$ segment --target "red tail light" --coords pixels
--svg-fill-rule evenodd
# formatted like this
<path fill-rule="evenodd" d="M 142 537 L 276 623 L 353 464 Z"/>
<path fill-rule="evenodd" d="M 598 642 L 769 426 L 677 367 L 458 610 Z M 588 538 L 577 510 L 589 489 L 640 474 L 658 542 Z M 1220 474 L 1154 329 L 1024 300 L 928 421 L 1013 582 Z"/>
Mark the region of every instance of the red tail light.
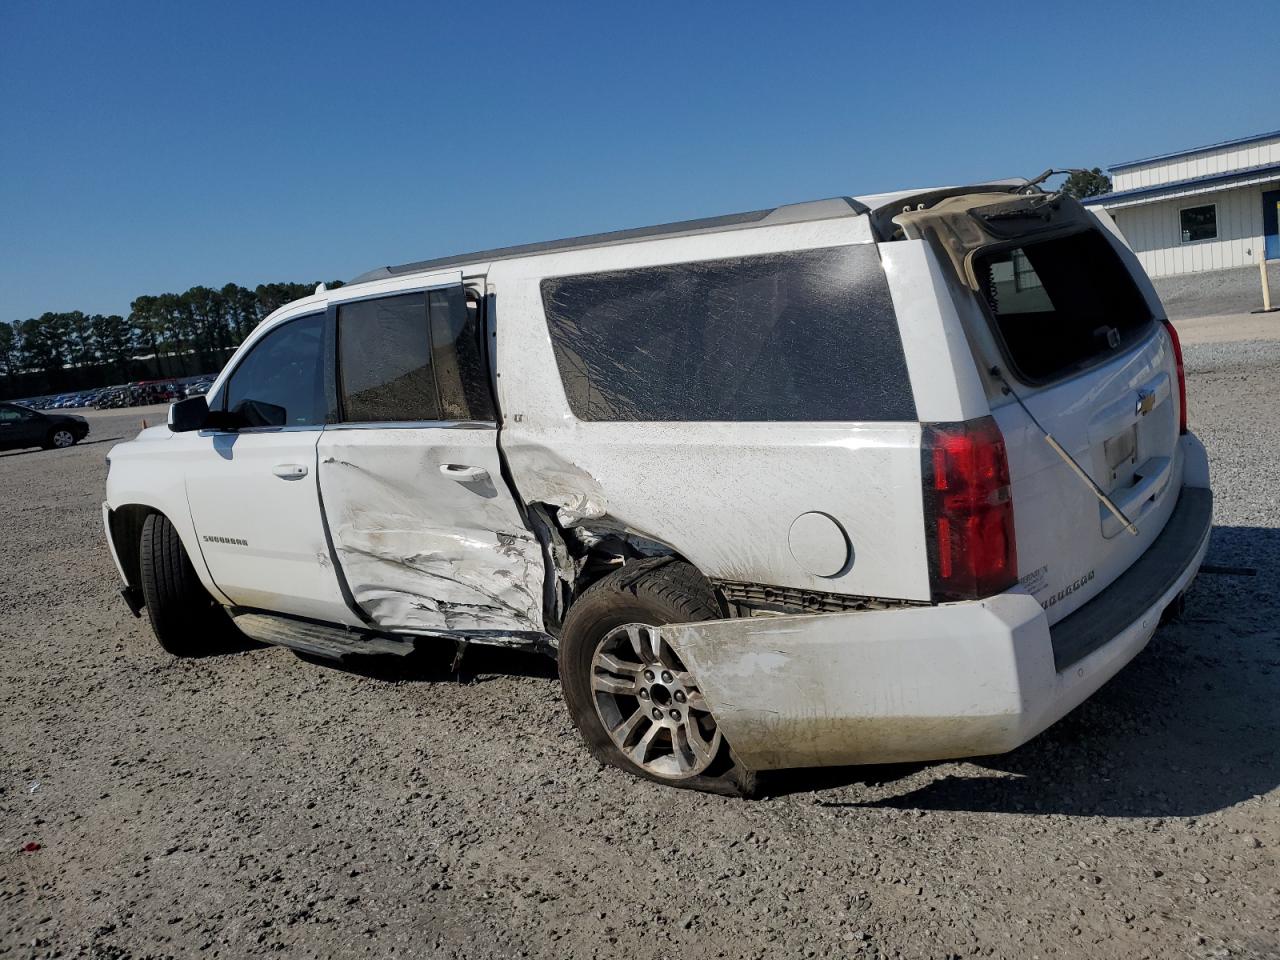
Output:
<path fill-rule="evenodd" d="M 1179 427 L 1181 435 L 1187 433 L 1188 429 L 1185 378 L 1183 356 L 1178 335 L 1172 323 L 1167 319 L 1163 321 L 1171 340 L 1175 359 L 1179 394 Z"/>
<path fill-rule="evenodd" d="M 993 418 L 989 417 L 959 423 L 925 424 L 922 441 L 926 523 L 931 571 L 931 591 L 934 601 L 975 599 L 1000 593 L 1017 583 L 1017 565 L 1009 471 L 1004 440 Z"/>

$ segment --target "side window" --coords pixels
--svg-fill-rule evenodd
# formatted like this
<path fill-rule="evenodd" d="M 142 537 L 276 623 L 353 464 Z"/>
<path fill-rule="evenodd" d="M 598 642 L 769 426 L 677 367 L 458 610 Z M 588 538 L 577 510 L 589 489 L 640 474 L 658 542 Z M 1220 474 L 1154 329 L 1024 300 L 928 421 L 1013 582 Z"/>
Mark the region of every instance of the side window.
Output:
<path fill-rule="evenodd" d="M 321 313 L 289 321 L 266 334 L 241 361 L 228 379 L 224 392 L 226 411 L 242 415 L 251 427 L 323 425 L 327 415 L 323 372 L 324 344 L 324 318 Z"/>
<path fill-rule="evenodd" d="M 367 300 L 341 305 L 338 310 L 338 343 L 340 392 L 346 422 L 421 421 L 439 420 L 440 415 L 431 368 L 431 354 L 427 328 L 426 293 L 414 293 L 392 297 Z"/>
<path fill-rule="evenodd" d="M 566 396 L 574 415 L 586 421 L 911 421 L 916 415 L 894 308 L 875 244 L 856 245 L 548 279 L 541 286 L 545 314 Z"/>
<path fill-rule="evenodd" d="M 338 309 L 339 383 L 345 422 L 407 422 L 449 420 L 495 420 L 481 336 L 478 303 L 469 300 L 461 286 L 343 304 Z"/>
<path fill-rule="evenodd" d="M 479 320 L 479 302 L 468 297 L 459 286 L 429 292 L 429 307 L 433 361 L 443 419 L 496 421 L 492 400 Z"/>
<path fill-rule="evenodd" d="M 0 405 L 0 422 L 17 423 L 25 418 L 19 408 Z"/>

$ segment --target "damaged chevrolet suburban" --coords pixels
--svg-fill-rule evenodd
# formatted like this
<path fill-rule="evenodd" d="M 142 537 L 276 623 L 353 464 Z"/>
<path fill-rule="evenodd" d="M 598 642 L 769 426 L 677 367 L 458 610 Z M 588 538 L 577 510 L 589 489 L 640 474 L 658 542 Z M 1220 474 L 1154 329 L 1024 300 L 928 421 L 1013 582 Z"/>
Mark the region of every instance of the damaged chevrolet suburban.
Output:
<path fill-rule="evenodd" d="M 595 758 L 664 784 L 749 793 L 757 771 L 791 767 L 947 758 L 1005 752 L 1029 740 L 1092 694 L 1139 652 L 1194 578 L 1206 551 L 1213 510 L 1205 451 L 1188 428 L 1180 346 L 1148 279 L 1108 217 L 1020 180 L 807 203 L 730 216 L 385 267 L 276 310 L 240 346 L 207 395 L 175 403 L 168 422 L 112 449 L 103 520 L 132 611 L 145 608 L 160 644 L 175 655 L 200 655 L 234 632 L 327 658 L 495 643 L 556 656 L 568 710 Z"/>

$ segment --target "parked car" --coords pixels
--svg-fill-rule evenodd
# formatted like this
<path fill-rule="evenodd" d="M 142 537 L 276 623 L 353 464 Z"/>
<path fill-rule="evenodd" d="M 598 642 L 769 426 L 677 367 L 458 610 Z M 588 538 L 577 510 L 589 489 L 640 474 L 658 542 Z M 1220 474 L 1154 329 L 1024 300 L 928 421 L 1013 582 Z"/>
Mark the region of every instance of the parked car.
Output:
<path fill-rule="evenodd" d="M 184 388 L 184 395 L 188 398 L 196 396 L 203 396 L 207 394 L 212 386 L 214 380 L 210 379 L 208 380 L 201 380 L 188 384 Z"/>
<path fill-rule="evenodd" d="M 746 214 L 383 268 L 275 311 L 238 349 L 208 394 L 172 405 L 169 422 L 112 449 L 103 518 L 126 598 L 172 654 L 201 654 L 231 631 L 324 657 L 496 643 L 555 654 L 570 715 L 596 758 L 665 784 L 748 793 L 757 771 L 786 767 L 935 759 L 1005 752 L 1033 738 L 1112 678 L 1142 648 L 1194 578 L 1207 548 L 1212 508 L 1206 452 L 1188 428 L 1180 346 L 1152 286 L 1109 218 L 1024 180 L 809 203 Z"/>
<path fill-rule="evenodd" d="M 182 394 L 176 382 L 169 380 L 161 381 L 142 381 L 130 386 L 130 397 L 131 405 L 147 405 L 159 403 L 169 403 L 182 398 Z"/>
<path fill-rule="evenodd" d="M 123 387 L 114 387 L 103 391 L 98 397 L 94 404 L 97 409 L 114 409 L 123 407 L 127 405 L 127 390 Z"/>
<path fill-rule="evenodd" d="M 62 448 L 71 446 L 83 439 L 89 433 L 89 423 L 84 417 L 66 414 L 46 413 L 15 403 L 0 403 L 0 450 L 9 450 L 29 447 Z"/>

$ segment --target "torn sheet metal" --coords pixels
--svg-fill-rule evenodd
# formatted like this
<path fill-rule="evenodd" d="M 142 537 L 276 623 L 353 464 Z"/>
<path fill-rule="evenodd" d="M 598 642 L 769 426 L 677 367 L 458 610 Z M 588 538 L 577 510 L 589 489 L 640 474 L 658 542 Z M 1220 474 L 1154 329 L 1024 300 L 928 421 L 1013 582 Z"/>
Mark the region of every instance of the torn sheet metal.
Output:
<path fill-rule="evenodd" d="M 523 445 L 515 449 L 508 449 L 521 494 L 527 503 L 541 502 L 555 508 L 556 519 L 562 527 L 572 528 L 585 521 L 604 517 L 608 511 L 608 502 L 601 484 L 585 470 L 545 446 Z"/>
<path fill-rule="evenodd" d="M 936 759 L 1006 752 L 1048 725 L 1058 683 L 1046 624 L 1038 603 L 1026 594 L 1006 594 L 980 602 L 847 613 L 712 621 L 662 627 L 661 635 L 691 671 L 721 729 L 742 762 L 751 770 Z"/>
<path fill-rule="evenodd" d="M 572 597 L 574 587 L 581 568 L 580 562 L 570 551 L 561 531 L 551 517 L 548 508 L 542 504 L 534 503 L 526 506 L 528 519 L 543 549 L 544 568 L 543 591 L 543 608 L 548 631 L 557 634 Z"/>
<path fill-rule="evenodd" d="M 527 528 L 502 478 L 494 430 L 437 430 L 425 438 L 426 429 L 365 429 L 326 431 L 319 444 L 319 482 L 334 549 L 355 603 L 383 630 L 414 632 L 441 631 L 542 631 L 544 556 L 536 535 Z M 467 469 L 466 480 L 454 479 L 460 465 Z"/>

